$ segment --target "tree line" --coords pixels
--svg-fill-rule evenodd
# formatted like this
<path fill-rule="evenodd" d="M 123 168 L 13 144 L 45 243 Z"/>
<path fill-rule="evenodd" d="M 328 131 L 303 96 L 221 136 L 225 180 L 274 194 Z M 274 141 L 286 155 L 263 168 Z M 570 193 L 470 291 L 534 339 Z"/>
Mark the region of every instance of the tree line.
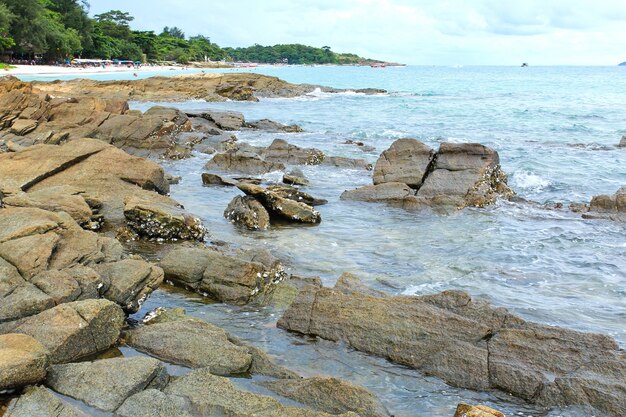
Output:
<path fill-rule="evenodd" d="M 301 45 L 252 46 L 247 48 L 222 48 L 203 35 L 187 37 L 179 27 L 165 27 L 161 32 L 132 30 L 130 24 L 135 18 L 126 12 L 115 10 L 89 17 L 89 3 L 85 0 L 0 0 L 0 50 L 4 56 L 10 55 L 15 59 L 39 59 L 48 62 L 81 58 L 118 59 L 137 61 L 175 61 L 181 63 L 209 60 L 215 61 L 228 60 L 247 62 L 305 64 L 353 64 L 374 62 L 351 54 L 339 54 L 331 51 L 329 47 L 317 48 Z"/>

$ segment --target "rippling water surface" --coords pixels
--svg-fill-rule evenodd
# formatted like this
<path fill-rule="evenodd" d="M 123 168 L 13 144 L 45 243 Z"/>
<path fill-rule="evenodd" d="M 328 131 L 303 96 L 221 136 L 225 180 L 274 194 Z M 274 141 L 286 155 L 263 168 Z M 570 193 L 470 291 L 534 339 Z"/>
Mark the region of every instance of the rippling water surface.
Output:
<path fill-rule="evenodd" d="M 202 187 L 200 176 L 210 156 L 198 153 L 191 159 L 164 164 L 167 172 L 184 177 L 180 184 L 172 187 L 172 196 L 204 219 L 212 238 L 246 246 L 266 246 L 286 262 L 291 273 L 318 275 L 330 286 L 344 270 L 358 274 L 370 285 L 391 293 L 428 294 L 448 289 L 461 289 L 505 307 L 529 320 L 611 335 L 626 346 L 626 225 L 608 221 L 583 219 L 565 210 L 545 210 L 541 205 L 558 202 L 588 202 L 592 195 L 613 193 L 626 182 L 626 150 L 614 147 L 626 132 L 626 68 L 569 68 L 407 67 L 382 69 L 322 67 L 260 67 L 257 71 L 299 83 L 305 82 L 343 88 L 379 87 L 391 93 L 378 95 L 314 93 L 297 99 L 265 99 L 258 103 L 237 102 L 215 103 L 191 102 L 170 104 L 185 110 L 222 109 L 242 111 L 248 120 L 265 118 L 302 125 L 304 134 L 236 133 L 240 141 L 266 146 L 277 136 L 297 145 L 322 149 L 328 154 L 364 158 L 372 162 L 397 138 L 412 136 L 436 148 L 440 142 L 478 142 L 497 148 L 510 184 L 521 197 L 541 203 L 537 205 L 503 202 L 486 209 L 469 209 L 442 216 L 431 212 L 407 212 L 382 205 L 339 201 L 341 191 L 371 183 L 371 172 L 320 167 L 303 168 L 312 185 L 305 190 L 330 202 L 318 208 L 324 220 L 318 227 L 283 227 L 256 233 L 239 230 L 222 217 L 223 210 L 238 191 L 232 188 Z M 512 415 L 583 416 L 576 409 L 548 411 L 525 405 L 502 393 L 479 393 L 451 388 L 438 380 L 328 342 L 298 337 L 274 328 L 280 312 L 272 308 L 236 307 L 208 303 L 184 293 L 161 290 L 154 294 L 141 313 L 159 305 L 184 306 L 193 314 L 207 319 L 264 348 L 304 374 L 322 373 L 346 378 L 374 389 L 396 416 L 452 415 L 457 401 L 486 402 Z M 350 138 L 375 147 L 375 151 L 363 152 L 353 145 L 342 144 Z M 134 103 L 134 108 L 147 109 L 151 103 Z M 265 177 L 280 180 L 280 174 L 273 173 Z"/>

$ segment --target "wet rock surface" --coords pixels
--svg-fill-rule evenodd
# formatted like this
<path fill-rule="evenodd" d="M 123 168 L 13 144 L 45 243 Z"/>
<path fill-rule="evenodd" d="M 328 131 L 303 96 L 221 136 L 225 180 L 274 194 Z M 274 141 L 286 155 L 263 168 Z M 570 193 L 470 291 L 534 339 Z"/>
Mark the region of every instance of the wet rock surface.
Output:
<path fill-rule="evenodd" d="M 454 417 L 505 417 L 504 414 L 492 408 L 482 405 L 478 405 L 474 406 L 466 404 L 460 403 L 457 407 Z"/>
<path fill-rule="evenodd" d="M 267 187 L 267 191 L 268 190 L 274 193 L 283 198 L 303 203 L 310 206 L 317 206 L 327 204 L 328 202 L 327 200 L 314 197 L 313 196 L 294 187 L 287 186 L 281 185 L 275 185 Z"/>
<path fill-rule="evenodd" d="M 365 389 L 335 378 L 312 377 L 314 378 L 267 381 L 261 382 L 261 385 L 280 395 L 320 410 L 333 414 L 338 414 L 352 411 L 362 417 L 390 417 L 389 413 L 386 409 L 374 395 Z"/>
<path fill-rule="evenodd" d="M 446 206 L 459 208 L 470 207 L 483 207 L 495 203 L 497 198 L 511 198 L 515 193 L 507 186 L 507 178 L 501 169 L 497 151 L 480 144 L 463 144 L 443 143 L 436 153 L 421 142 L 411 139 L 400 139 L 393 143 L 391 147 L 382 153 L 377 163 L 374 175 L 374 186 L 367 186 L 341 194 L 343 199 L 376 202 L 388 202 L 393 205 L 408 209 L 418 209 L 423 207 Z"/>
<path fill-rule="evenodd" d="M 0 324 L 0 334 L 17 333 L 28 335 L 40 342 L 49 351 L 49 359 L 51 363 L 63 363 L 77 360 L 104 351 L 114 344 L 118 338 L 125 319 L 122 309 L 116 304 L 107 300 L 83 300 L 59 305 L 33 316 L 17 321 Z"/>
<path fill-rule="evenodd" d="M 143 390 L 148 387 L 158 389 L 164 388 L 170 379 L 163 364 L 156 359 L 143 357 L 133 357 L 131 358 L 121 358 L 105 359 L 92 362 L 76 363 L 52 366 L 46 380 L 46 385 L 60 393 L 82 401 L 91 406 L 106 411 L 114 411 L 129 397 Z"/>
<path fill-rule="evenodd" d="M 238 182 L 237 180 L 215 174 L 209 173 L 203 173 L 201 177 L 204 185 L 211 185 L 232 186 L 236 186 Z"/>
<path fill-rule="evenodd" d="M 217 300 L 234 304 L 244 304 L 250 302 L 257 294 L 267 291 L 271 291 L 273 285 L 283 279 L 284 273 L 279 262 L 272 265 L 264 264 L 262 260 L 248 260 L 241 256 L 224 254 L 214 250 L 197 248 L 178 248 L 167 254 L 161 261 L 159 265 L 165 271 L 165 280 L 170 280 L 201 293 L 206 293 Z"/>
<path fill-rule="evenodd" d="M 588 212 L 584 213 L 582 217 L 589 219 L 605 219 L 626 222 L 626 186 L 623 186 L 612 195 L 601 195 L 593 197 L 589 205 Z"/>
<path fill-rule="evenodd" d="M 12 400 L 4 417 L 48 417 L 52 416 L 57 417 L 87 417 L 89 416 L 85 413 L 62 400 L 45 387 L 36 386 L 32 386 L 27 388 L 19 398 Z"/>
<path fill-rule="evenodd" d="M 378 355 L 438 377 L 453 385 L 478 390 L 499 389 L 534 403 L 551 406 L 579 405 L 592 407 L 611 415 L 622 415 L 626 409 L 626 389 L 624 353 L 613 339 L 607 336 L 581 332 L 527 322 L 501 308 L 494 308 L 485 301 L 472 299 L 465 293 L 458 291 L 446 291 L 436 295 L 416 297 L 403 296 L 375 297 L 357 292 L 347 295 L 338 289 L 309 287 L 302 290 L 297 299 L 278 322 L 279 327 L 305 334 L 318 336 L 329 340 L 346 342 L 358 350 Z"/>
<path fill-rule="evenodd" d="M 46 370 L 48 363 L 48 352 L 43 345 L 33 338 L 23 334 L 5 334 L 0 336 L 0 392 L 9 389 L 21 387 L 26 385 L 35 384 L 43 380 L 46 375 Z"/>
<path fill-rule="evenodd" d="M 206 369 L 197 369 L 170 383 L 164 390 L 165 394 L 182 398 L 200 415 L 206 415 L 219 414 L 237 416 L 247 416 L 270 417 L 278 416 L 293 417 L 323 417 L 331 415 L 323 412 L 285 406 L 272 398 L 237 389 L 227 378 L 213 375 Z M 339 414 L 345 417 L 359 417 L 354 413 Z"/>
<path fill-rule="evenodd" d="M 286 141 L 282 139 L 275 139 L 270 146 L 264 149 L 261 153 L 261 157 L 265 160 L 271 162 L 295 165 L 317 165 L 321 164 L 325 157 L 324 153 L 320 150 L 312 148 L 301 148 L 295 145 L 290 144 Z"/>
<path fill-rule="evenodd" d="M 264 230 L 268 228 L 270 224 L 270 218 L 266 208 L 254 198 L 250 196 L 235 196 L 226 208 L 224 212 L 224 217 L 235 224 L 243 226 L 250 230 Z"/>
<path fill-rule="evenodd" d="M 316 224 L 321 222 L 321 215 L 312 207 L 304 203 L 281 197 L 278 193 L 254 184 L 239 183 L 237 187 L 247 195 L 253 197 L 262 204 L 273 217 L 292 222 L 310 224 Z"/>
<path fill-rule="evenodd" d="M 271 162 L 263 159 L 255 153 L 238 150 L 233 150 L 225 153 L 216 154 L 206 165 L 205 168 L 211 170 L 218 170 L 226 172 L 231 172 L 240 173 L 248 175 L 257 175 L 271 172 L 284 170 L 285 166 L 279 162 Z"/>

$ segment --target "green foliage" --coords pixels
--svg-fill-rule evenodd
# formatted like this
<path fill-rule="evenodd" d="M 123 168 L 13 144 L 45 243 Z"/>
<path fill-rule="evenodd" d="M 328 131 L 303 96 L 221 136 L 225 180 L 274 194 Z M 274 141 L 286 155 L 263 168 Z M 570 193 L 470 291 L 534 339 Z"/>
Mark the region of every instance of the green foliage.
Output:
<path fill-rule="evenodd" d="M 180 63 L 209 60 L 213 61 L 226 60 L 269 63 L 310 64 L 353 64 L 370 62 L 352 54 L 340 54 L 333 52 L 329 46 L 318 48 L 298 44 L 263 46 L 256 44 L 247 48 L 221 48 L 207 37 L 199 35 L 186 39 L 184 32 L 179 27 L 165 27 L 159 35 L 152 31 L 132 31 L 129 24 L 135 19 L 127 12 L 113 10 L 96 15 L 92 20 L 88 15 L 89 5 L 86 0 L 0 0 L 0 51 L 12 48 L 16 54 L 30 57 L 42 54 L 49 60 L 79 56 L 89 58 L 162 61 L 176 61 Z"/>

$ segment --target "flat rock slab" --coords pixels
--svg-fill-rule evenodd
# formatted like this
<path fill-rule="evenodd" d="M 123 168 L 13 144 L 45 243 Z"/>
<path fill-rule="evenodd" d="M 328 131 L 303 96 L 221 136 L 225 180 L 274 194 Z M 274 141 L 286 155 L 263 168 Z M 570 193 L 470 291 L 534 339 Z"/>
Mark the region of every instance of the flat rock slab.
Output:
<path fill-rule="evenodd" d="M 267 161 L 256 154 L 248 151 L 231 150 L 224 153 L 217 154 L 205 165 L 205 169 L 222 171 L 232 173 L 239 173 L 247 175 L 260 175 L 275 171 L 281 171 L 285 169 L 284 163 Z"/>
<path fill-rule="evenodd" d="M 390 417 L 389 413 L 374 394 L 363 388 L 352 384 L 346 381 L 335 378 L 312 377 L 314 378 L 265 381 L 259 384 L 280 395 L 309 406 L 333 414 L 338 414 L 353 411 L 361 417 Z"/>
<path fill-rule="evenodd" d="M 206 369 L 197 369 L 177 379 L 169 384 L 164 390 L 164 394 L 184 398 L 199 415 L 218 415 L 252 417 L 274 417 L 278 416 L 291 417 L 326 417 L 332 415 L 322 412 L 285 406 L 272 398 L 237 389 L 227 378 L 213 375 Z M 359 417 L 354 413 L 343 413 L 342 417 Z"/>
<path fill-rule="evenodd" d="M 321 150 L 313 148 L 301 148 L 295 145 L 290 144 L 286 141 L 282 139 L 275 139 L 269 147 L 262 151 L 261 156 L 265 161 L 295 165 L 317 165 L 321 164 L 325 157 L 324 153 Z"/>
<path fill-rule="evenodd" d="M 257 185 L 252 184 L 240 183 L 237 187 L 246 194 L 253 197 L 265 207 L 271 215 L 284 220 L 292 222 L 308 224 L 317 224 L 321 222 L 321 214 L 310 205 L 282 197 L 277 193 Z"/>
<path fill-rule="evenodd" d="M 187 318 L 186 319 L 153 324 L 136 328 L 125 332 L 124 337 L 126 344 L 163 360 L 173 363 L 193 368 L 208 368 L 211 373 L 218 375 L 228 375 L 241 374 L 247 372 L 251 365 L 252 357 L 245 348 L 236 345 L 230 342 L 225 331 L 218 327 L 197 319 Z"/>
<path fill-rule="evenodd" d="M 48 363 L 48 352 L 43 345 L 33 338 L 23 334 L 6 334 L 0 336 L 0 392 L 7 389 L 17 388 L 26 385 L 35 384 L 43 380 L 46 375 L 46 370 Z"/>
<path fill-rule="evenodd" d="M 133 357 L 129 358 L 121 358 L 105 359 L 93 362 L 87 362 L 58 365 L 54 365 L 50 370 L 45 384 L 60 393 L 82 401 L 89 405 L 104 411 L 114 411 L 129 397 L 149 387 L 159 389 L 165 387 L 169 379 L 168 375 L 163 364 L 156 359 L 143 357 Z"/>
<path fill-rule="evenodd" d="M 585 333 L 527 322 L 513 315 L 504 308 L 495 308 L 485 301 L 471 299 L 468 294 L 458 291 L 446 291 L 436 295 L 415 297 L 403 296 L 374 297 L 358 291 L 347 294 L 337 289 L 308 286 L 303 289 L 296 300 L 277 323 L 279 327 L 305 334 L 318 336 L 329 340 L 346 342 L 356 349 L 381 356 L 441 378 L 452 385 L 478 390 L 499 389 L 531 402 L 549 406 L 579 405 L 592 407 L 606 414 L 620 416 L 626 414 L 626 353 L 620 349 L 614 339 L 604 335 Z"/>
<path fill-rule="evenodd" d="M 49 352 L 49 359 L 51 363 L 62 363 L 72 361 L 104 351 L 114 344 L 118 338 L 125 319 L 122 309 L 116 303 L 106 300 L 86 300 L 63 304 L 27 318 L 17 321 L 0 325 L 0 333 L 20 333 L 31 336 L 43 345 Z"/>
<path fill-rule="evenodd" d="M 114 412 L 114 417 L 194 417 L 186 409 L 186 405 L 182 399 L 178 397 L 170 396 L 156 389 L 146 389 L 126 399 L 122 405 Z"/>
<path fill-rule="evenodd" d="M 69 404 L 58 397 L 45 387 L 36 386 L 32 386 L 27 388 L 19 398 L 12 400 L 4 417 L 88 417 L 87 414 Z"/>

